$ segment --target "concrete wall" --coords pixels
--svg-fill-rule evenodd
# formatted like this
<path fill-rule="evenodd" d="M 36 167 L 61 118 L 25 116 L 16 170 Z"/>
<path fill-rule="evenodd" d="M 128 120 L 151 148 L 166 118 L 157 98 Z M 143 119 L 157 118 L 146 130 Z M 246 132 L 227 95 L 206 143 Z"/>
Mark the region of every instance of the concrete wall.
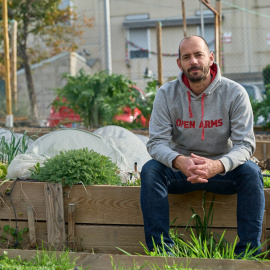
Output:
<path fill-rule="evenodd" d="M 44 120 L 48 119 L 50 112 L 50 105 L 53 101 L 55 99 L 56 95 L 53 89 L 59 87 L 63 87 L 65 84 L 65 80 L 62 79 L 62 73 L 68 73 L 74 76 L 82 67 L 87 73 L 92 74 L 92 70 L 86 63 L 86 59 L 76 53 L 62 53 L 42 62 L 31 66 L 35 90 L 36 92 L 38 110 L 39 116 L 39 120 Z M 30 111 L 29 95 L 28 94 L 27 86 L 24 69 L 17 71 L 18 85 L 18 107 L 28 115 Z"/>

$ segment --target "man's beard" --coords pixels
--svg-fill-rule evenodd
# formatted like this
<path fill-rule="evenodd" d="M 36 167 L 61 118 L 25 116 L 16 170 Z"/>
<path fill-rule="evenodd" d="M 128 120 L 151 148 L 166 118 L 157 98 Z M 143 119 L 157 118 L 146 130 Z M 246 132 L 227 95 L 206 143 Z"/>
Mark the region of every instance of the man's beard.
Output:
<path fill-rule="evenodd" d="M 190 68 L 187 70 L 186 71 L 183 67 L 183 72 L 186 76 L 191 82 L 198 82 L 206 80 L 210 67 L 210 65 L 206 65 L 205 67 L 201 66 L 194 66 Z M 202 74 L 200 75 L 196 75 L 194 76 L 189 73 L 189 72 L 193 70 L 201 70 L 202 72 Z"/>

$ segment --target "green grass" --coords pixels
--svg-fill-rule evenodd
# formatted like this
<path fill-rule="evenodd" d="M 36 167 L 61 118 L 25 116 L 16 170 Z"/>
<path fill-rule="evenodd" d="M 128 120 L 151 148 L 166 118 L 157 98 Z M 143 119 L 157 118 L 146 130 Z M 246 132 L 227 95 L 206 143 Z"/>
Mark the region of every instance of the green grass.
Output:
<path fill-rule="evenodd" d="M 30 270 L 28 269 L 35 270 L 67 270 L 74 269 L 83 270 L 83 268 L 76 266 L 75 260 L 70 262 L 68 251 L 63 252 L 57 257 L 56 252 L 43 250 L 41 253 L 37 252 L 36 256 L 32 259 L 27 261 L 28 260 L 22 260 L 19 256 L 15 259 L 8 257 L 8 252 L 5 250 L 4 255 L 0 256 L 0 270 Z"/>
<path fill-rule="evenodd" d="M 263 176 L 264 183 L 264 187 L 266 188 L 270 188 L 270 176 Z M 270 175 L 270 171 L 269 170 L 265 170 L 261 173 L 264 175 Z"/>

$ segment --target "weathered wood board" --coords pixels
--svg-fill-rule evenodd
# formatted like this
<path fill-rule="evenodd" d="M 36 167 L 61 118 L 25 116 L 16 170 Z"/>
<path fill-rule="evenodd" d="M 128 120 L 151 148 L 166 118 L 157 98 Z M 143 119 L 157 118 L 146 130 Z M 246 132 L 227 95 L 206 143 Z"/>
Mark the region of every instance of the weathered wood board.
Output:
<path fill-rule="evenodd" d="M 130 253 L 143 252 L 143 248 L 141 242 L 145 245 L 142 215 L 140 205 L 140 187 L 93 186 L 84 187 L 79 185 L 71 188 L 67 187 L 63 188 L 64 219 L 65 225 L 66 239 L 67 246 L 71 236 L 73 239 L 72 247 L 76 250 L 93 250 L 97 252 L 114 253 L 122 253 L 115 247 L 118 247 Z M 15 227 L 15 214 L 10 199 L 14 205 L 19 227 L 21 229 L 28 227 L 28 218 L 27 209 L 32 206 L 36 229 L 36 240 L 39 247 L 42 241 L 48 242 L 48 234 L 46 212 L 47 207 L 46 204 L 44 188 L 45 183 L 18 181 L 13 187 L 14 182 L 7 182 L 0 186 L 0 236 L 3 231 L 3 226 L 7 224 L 12 224 L 9 226 Z M 237 200 L 237 195 L 215 195 L 214 204 L 214 216 L 212 225 L 213 231 L 221 235 L 226 228 L 225 239 L 230 242 L 234 241 L 237 234 L 236 212 Z M 192 215 L 191 206 L 196 213 L 202 215 L 203 192 L 198 191 L 180 195 L 169 195 L 170 213 L 170 218 L 172 222 L 176 217 L 177 219 L 174 225 L 179 226 L 179 232 L 183 233 Z M 266 207 L 265 235 L 268 237 L 270 230 L 270 195 L 269 190 L 265 189 Z M 206 210 L 208 211 L 210 205 L 214 194 L 206 193 Z M 10 197 L 5 194 L 5 190 L 14 187 Z M 27 241 L 22 244 L 26 245 L 30 244 L 30 240 L 26 233 Z M 72 217 L 68 215 L 72 204 Z"/>

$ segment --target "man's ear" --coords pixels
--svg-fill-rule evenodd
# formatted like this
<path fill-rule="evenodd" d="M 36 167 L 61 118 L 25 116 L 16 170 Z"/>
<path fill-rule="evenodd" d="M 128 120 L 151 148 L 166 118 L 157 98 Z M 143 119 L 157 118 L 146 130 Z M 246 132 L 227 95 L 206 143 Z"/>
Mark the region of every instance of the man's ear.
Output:
<path fill-rule="evenodd" d="M 180 60 L 179 59 L 178 57 L 177 60 L 177 64 L 180 70 L 183 71 Z"/>
<path fill-rule="evenodd" d="M 214 53 L 212 52 L 211 51 L 209 55 L 210 59 L 210 66 L 212 66 L 214 62 Z"/>

